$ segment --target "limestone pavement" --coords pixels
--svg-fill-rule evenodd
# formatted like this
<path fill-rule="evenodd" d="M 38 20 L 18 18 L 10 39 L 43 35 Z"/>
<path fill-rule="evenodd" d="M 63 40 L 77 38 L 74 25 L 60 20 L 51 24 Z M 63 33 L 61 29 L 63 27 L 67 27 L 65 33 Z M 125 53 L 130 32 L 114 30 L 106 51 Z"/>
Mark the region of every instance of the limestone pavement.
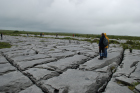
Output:
<path fill-rule="evenodd" d="M 12 48 L 0 49 L 0 92 L 5 93 L 103 93 L 101 92 L 110 93 L 134 93 L 127 86 L 118 84 L 117 81 L 121 81 L 125 82 L 130 85 L 134 82 L 138 83 L 135 89 L 135 93 L 140 91 L 139 83 L 140 77 L 140 64 L 139 62 L 140 54 L 139 50 L 134 50 L 133 53 L 129 53 L 129 50 L 124 51 L 119 45 L 110 44 L 110 48 L 108 50 L 108 57 L 102 60 L 98 60 L 99 55 L 98 51 L 98 44 L 94 43 L 92 44 L 84 41 L 70 40 L 65 40 L 50 38 L 25 37 L 21 36 L 6 36 L 3 41 L 8 42 L 14 46 L 10 47 Z M 125 55 L 123 60 L 123 54 Z"/>

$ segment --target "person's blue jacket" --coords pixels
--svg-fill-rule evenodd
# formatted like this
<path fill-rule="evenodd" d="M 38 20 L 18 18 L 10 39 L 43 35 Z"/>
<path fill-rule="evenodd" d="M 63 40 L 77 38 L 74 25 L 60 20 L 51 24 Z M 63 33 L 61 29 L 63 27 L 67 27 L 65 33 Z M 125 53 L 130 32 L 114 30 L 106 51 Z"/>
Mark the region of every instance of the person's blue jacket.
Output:
<path fill-rule="evenodd" d="M 102 36 L 100 39 L 99 43 L 99 47 L 105 47 L 103 43 L 103 39 L 106 37 Z"/>

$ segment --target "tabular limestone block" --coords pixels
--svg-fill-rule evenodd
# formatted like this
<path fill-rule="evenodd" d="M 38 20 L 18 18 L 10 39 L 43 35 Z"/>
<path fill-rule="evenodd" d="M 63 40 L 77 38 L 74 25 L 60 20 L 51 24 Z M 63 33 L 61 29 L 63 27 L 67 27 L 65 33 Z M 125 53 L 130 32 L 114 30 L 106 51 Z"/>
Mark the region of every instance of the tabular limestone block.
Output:
<path fill-rule="evenodd" d="M 122 57 L 119 52 L 111 52 L 113 53 L 108 53 L 108 58 L 105 58 L 102 60 L 97 59 L 99 58 L 99 56 L 81 65 L 80 65 L 79 69 L 88 70 L 93 70 L 105 67 L 106 66 L 107 66 L 112 63 L 115 62 L 118 64 L 121 60 L 121 56 Z"/>
<path fill-rule="evenodd" d="M 132 85 L 132 83 L 136 82 L 138 82 L 134 80 L 134 79 L 121 76 L 120 77 L 116 77 L 115 79 L 124 83 L 128 85 Z"/>
<path fill-rule="evenodd" d="M 140 84 L 135 87 L 140 93 Z"/>
<path fill-rule="evenodd" d="M 43 91 L 35 85 L 34 85 L 18 93 L 43 93 L 45 92 L 41 92 Z"/>
<path fill-rule="evenodd" d="M 140 61 L 137 66 L 135 71 L 129 76 L 132 77 L 136 79 L 140 79 Z"/>
<path fill-rule="evenodd" d="M 13 60 L 16 62 L 25 61 L 29 61 L 41 59 L 49 58 L 50 56 L 43 54 L 37 54 L 35 55 L 31 55 L 23 56 L 19 56 L 11 58 Z"/>
<path fill-rule="evenodd" d="M 39 64 L 47 63 L 57 60 L 54 58 L 48 58 L 44 59 L 41 59 L 29 61 L 22 61 L 14 64 L 17 65 L 19 69 L 24 70 L 27 68 L 29 68 Z"/>
<path fill-rule="evenodd" d="M 50 68 L 51 68 L 55 70 L 58 70 L 63 71 L 67 69 L 68 68 L 74 68 L 76 66 L 85 62 L 86 59 L 87 61 L 87 57 L 82 55 L 74 55 L 73 57 L 69 57 L 64 59 L 61 59 L 55 62 L 45 64 L 36 66 L 37 67 L 47 68 L 45 69 Z"/>
<path fill-rule="evenodd" d="M 2 56 L 0 56 L 0 64 L 4 64 L 9 62 Z"/>
<path fill-rule="evenodd" d="M 53 57 L 54 58 L 59 58 L 72 56 L 76 53 L 69 51 L 68 52 L 64 52 L 56 53 L 51 53 L 47 55 L 49 55 Z"/>
<path fill-rule="evenodd" d="M 54 77 L 45 81 L 41 81 L 44 83 L 42 86 L 47 88 L 50 93 L 56 93 L 53 91 L 60 91 L 57 93 L 96 93 L 101 86 L 102 86 L 104 82 L 105 83 L 108 77 L 107 74 L 103 74 L 103 73 L 101 74 L 96 72 L 88 71 L 83 71 L 70 69 L 68 70 L 59 76 L 58 77 Z M 66 92 L 63 91 L 68 91 Z"/>
<path fill-rule="evenodd" d="M 108 84 L 106 88 L 105 92 L 102 93 L 135 93 L 133 91 L 129 90 L 127 86 L 122 86 L 121 84 L 121 86 L 117 84 L 117 83 L 112 80 L 108 83 Z"/>
<path fill-rule="evenodd" d="M 16 70 L 15 67 L 14 67 L 9 63 L 5 63 L 7 64 L 0 64 L 0 75 L 10 71 L 15 71 Z"/>
<path fill-rule="evenodd" d="M 28 78 L 21 73 L 16 71 L 12 72 L 5 74 L 1 76 L 0 77 L 0 92 L 17 93 L 20 91 L 22 90 L 20 89 L 24 89 L 32 85 L 32 82 L 28 79 L 30 78 Z"/>
<path fill-rule="evenodd" d="M 132 78 L 134 76 L 135 77 L 135 75 L 136 75 L 136 78 L 137 76 L 140 77 L 139 75 L 139 71 L 138 72 L 137 71 L 136 72 L 134 72 L 137 66 L 139 68 L 139 66 L 136 65 L 139 63 L 140 57 L 139 56 L 133 56 L 133 54 L 129 52 L 128 48 L 127 50 L 125 50 L 125 52 L 124 52 L 124 58 L 121 64 L 120 67 L 118 67 L 118 69 L 117 69 L 116 73 L 114 74 L 114 76 L 121 76 L 121 75 L 124 75 L 128 77 L 130 76 L 131 77 L 131 72 L 133 75 L 132 75 Z M 135 52 L 132 53 L 137 53 L 135 49 Z M 133 73 L 138 73 L 134 75 Z M 137 69 L 138 70 L 138 69 Z"/>
<path fill-rule="evenodd" d="M 24 55 L 35 54 L 35 51 L 31 49 L 24 49 L 26 50 L 22 50 L 12 51 L 4 53 L 6 55 L 7 55 L 8 58 L 10 58 L 23 55 L 24 57 Z"/>
<path fill-rule="evenodd" d="M 29 76 L 31 76 L 29 77 L 35 80 L 33 81 L 37 81 L 41 79 L 46 79 L 56 76 L 60 75 L 56 72 L 45 69 L 37 68 L 32 68 L 30 69 L 29 69 L 23 72 L 26 74 Z"/>

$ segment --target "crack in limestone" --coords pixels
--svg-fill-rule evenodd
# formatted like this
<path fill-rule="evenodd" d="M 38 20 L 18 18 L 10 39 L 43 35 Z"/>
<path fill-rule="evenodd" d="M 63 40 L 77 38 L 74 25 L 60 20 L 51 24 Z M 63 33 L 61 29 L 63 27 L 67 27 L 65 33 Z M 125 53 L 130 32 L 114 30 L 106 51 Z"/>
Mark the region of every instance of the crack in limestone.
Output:
<path fill-rule="evenodd" d="M 1 55 L 5 57 L 7 61 L 19 71 L 25 76 L 29 78 L 32 82 L 34 84 L 40 88 L 44 93 L 48 93 L 50 92 L 46 91 L 46 88 L 45 90 L 41 88 L 43 87 L 40 87 L 39 83 L 37 83 L 37 82 L 32 79 L 34 78 L 32 78 L 26 74 L 24 73 L 23 72 L 23 71 L 16 67 L 13 63 L 14 62 L 10 62 L 12 61 L 8 59 L 10 58 L 7 58 L 5 54 L 1 52 Z"/>
<path fill-rule="evenodd" d="M 128 78 L 130 78 L 131 74 L 134 73 L 137 68 L 137 66 L 139 62 L 140 61 L 137 61 L 133 62 L 134 63 L 130 66 L 132 69 L 133 65 L 135 67 L 133 71 L 128 75 Z"/>

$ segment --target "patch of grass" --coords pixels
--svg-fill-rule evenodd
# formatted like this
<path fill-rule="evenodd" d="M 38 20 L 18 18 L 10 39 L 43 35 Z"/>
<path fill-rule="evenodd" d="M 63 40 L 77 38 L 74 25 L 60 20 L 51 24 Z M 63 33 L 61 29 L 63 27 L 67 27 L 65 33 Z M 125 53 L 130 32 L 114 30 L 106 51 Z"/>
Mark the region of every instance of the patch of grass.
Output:
<path fill-rule="evenodd" d="M 140 84 L 140 82 L 133 82 L 132 85 L 136 86 Z"/>
<path fill-rule="evenodd" d="M 12 45 L 6 42 L 0 42 L 0 49 L 5 48 L 11 48 Z"/>
<path fill-rule="evenodd" d="M 133 91 L 135 88 L 135 86 L 128 86 L 129 89 Z"/>
<path fill-rule="evenodd" d="M 129 48 L 127 44 L 121 44 L 124 50 Z"/>
<path fill-rule="evenodd" d="M 115 66 L 113 66 L 110 68 L 112 72 L 113 72 L 113 71 L 115 68 Z"/>
<path fill-rule="evenodd" d="M 17 31 L 12 32 L 15 33 L 19 33 L 19 31 L 15 30 Z"/>
<path fill-rule="evenodd" d="M 120 44 L 118 41 L 114 40 L 109 40 L 109 44 Z"/>
<path fill-rule="evenodd" d="M 128 40 L 128 42 L 127 40 L 125 44 L 129 44 L 132 45 L 136 43 L 130 40 Z"/>
<path fill-rule="evenodd" d="M 126 41 L 126 43 L 122 44 L 121 44 L 124 50 L 127 49 L 131 50 L 130 51 L 130 53 L 131 53 L 133 49 L 137 49 L 140 50 L 140 42 L 139 41 L 135 41 L 130 40 Z"/>
<path fill-rule="evenodd" d="M 135 89 L 135 85 L 136 86 L 140 84 L 140 82 L 133 82 L 132 85 L 128 86 L 129 89 L 133 91 Z"/>
<path fill-rule="evenodd" d="M 40 40 L 40 42 L 46 42 L 44 40 Z"/>
<path fill-rule="evenodd" d="M 116 83 L 120 85 L 121 84 L 125 85 L 126 86 L 131 90 L 133 91 L 135 89 L 135 85 L 136 86 L 140 84 L 140 82 L 134 82 L 130 85 L 127 85 L 127 84 L 120 81 L 116 81 Z"/>
<path fill-rule="evenodd" d="M 48 51 L 54 51 L 56 49 L 51 49 Z"/>
<path fill-rule="evenodd" d="M 81 41 L 86 41 L 92 43 L 94 42 L 90 39 L 84 39 Z"/>
<path fill-rule="evenodd" d="M 98 45 L 99 41 L 98 39 L 94 39 L 93 42 L 96 42 Z"/>
<path fill-rule="evenodd" d="M 61 39 L 72 40 L 80 40 L 78 39 L 77 39 L 69 37 L 65 37 L 63 38 L 54 38 L 57 39 Z"/>
<path fill-rule="evenodd" d="M 115 82 L 118 84 L 122 84 L 122 82 L 118 81 Z"/>

